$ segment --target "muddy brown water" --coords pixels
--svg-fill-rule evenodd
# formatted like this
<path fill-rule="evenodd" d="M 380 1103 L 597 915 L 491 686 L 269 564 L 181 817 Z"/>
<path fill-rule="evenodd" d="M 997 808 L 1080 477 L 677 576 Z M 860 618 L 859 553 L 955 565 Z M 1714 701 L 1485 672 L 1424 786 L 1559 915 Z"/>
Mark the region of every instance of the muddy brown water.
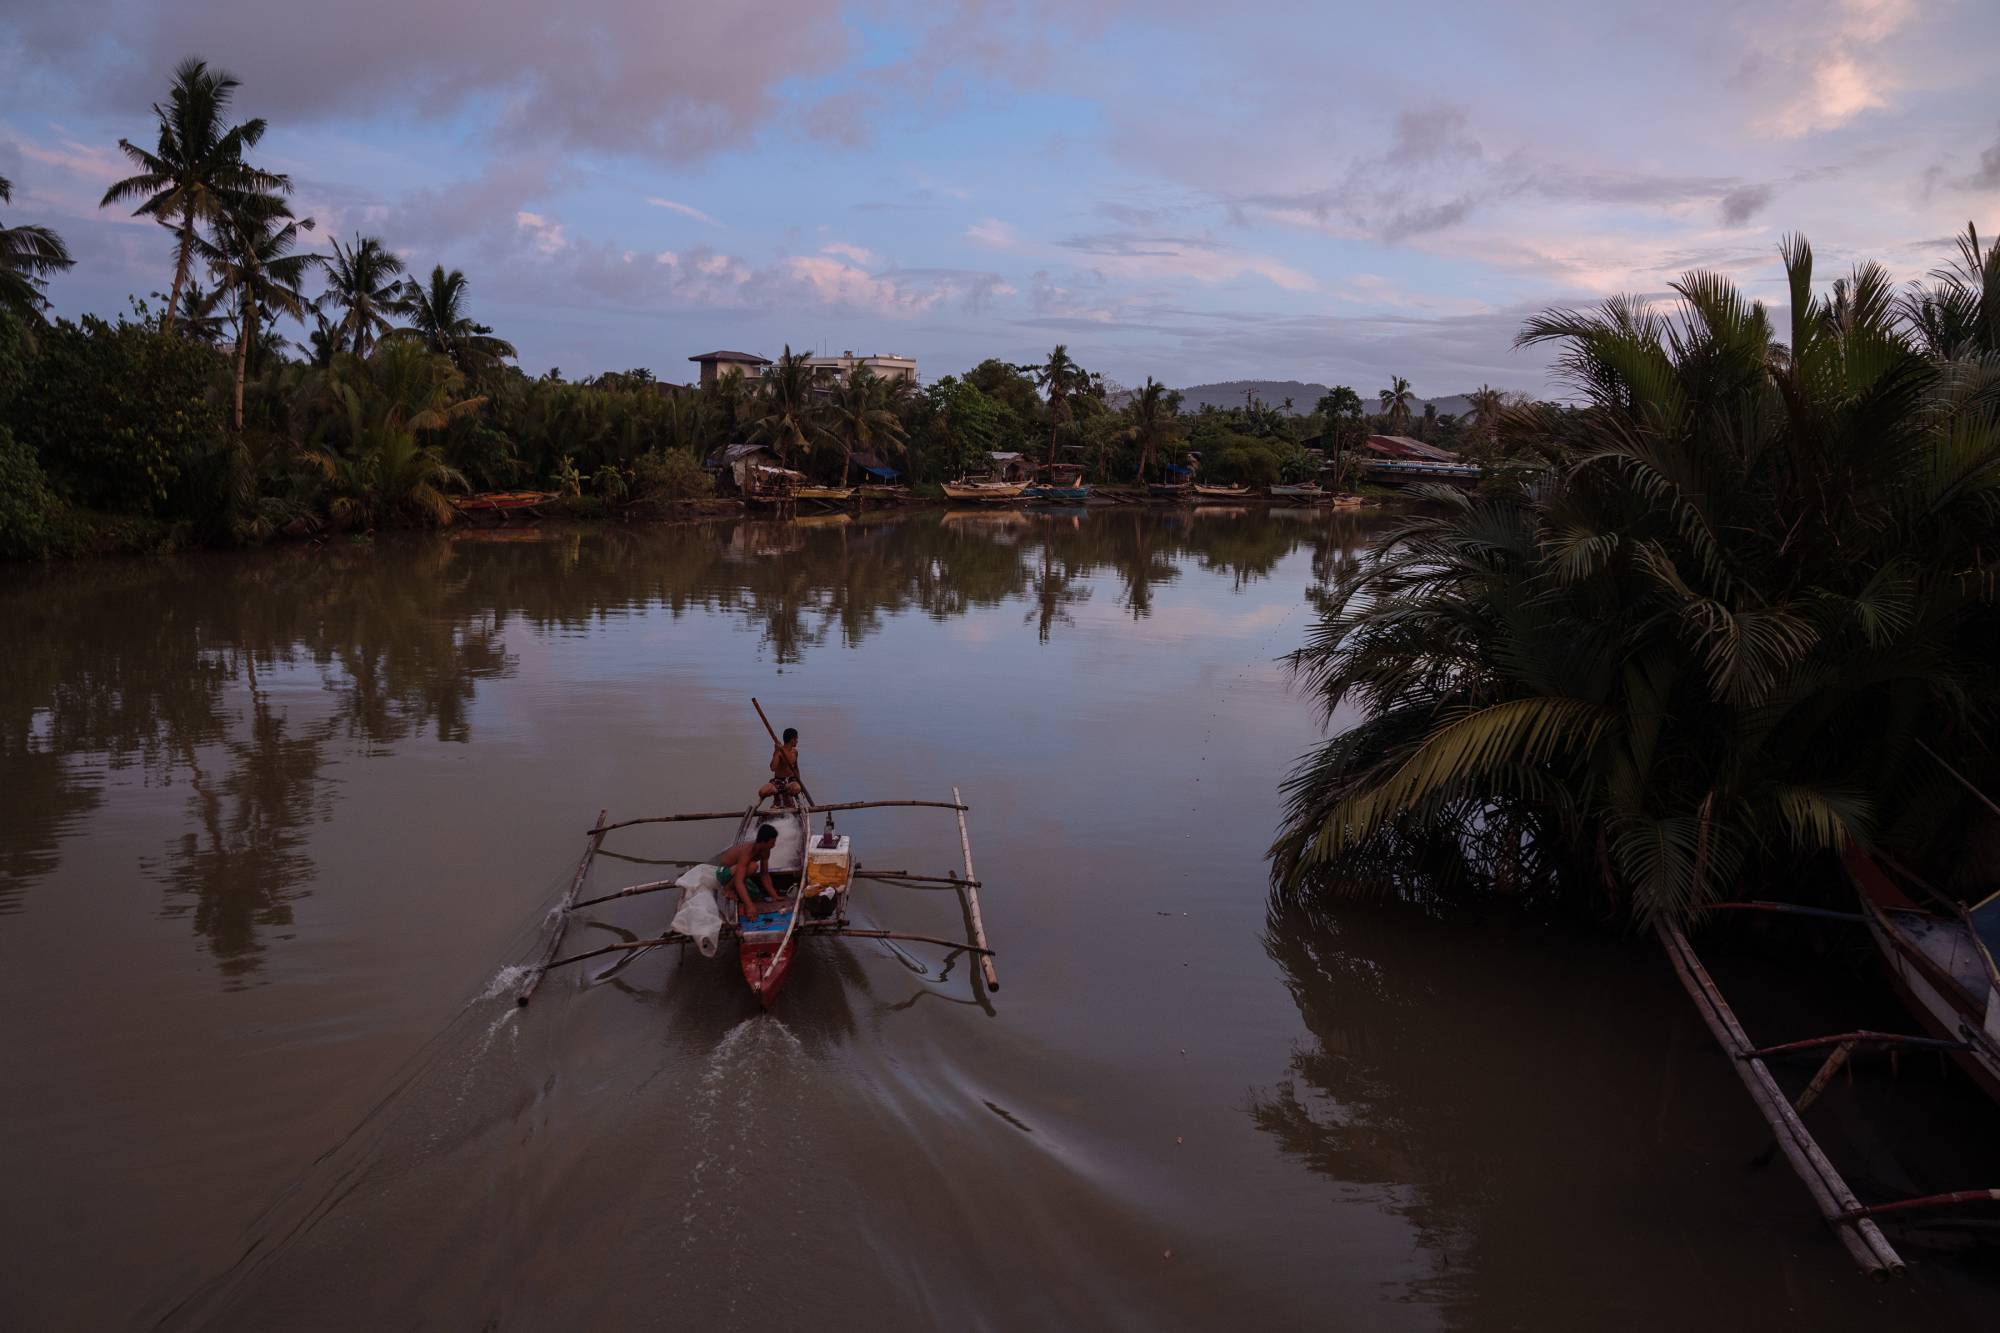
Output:
<path fill-rule="evenodd" d="M 1284 771 L 1319 729 L 1274 660 L 1302 639 L 1317 583 L 1370 548 L 1366 521 L 1322 513 L 917 514 L 896 521 L 489 534 L 0 573 L 0 1327 L 1157 1329 L 1250 1326 L 1403 1329 L 1887 1328 L 1991 1324 L 2000 1284 L 1979 1251 L 1922 1245 L 1908 1281 L 1878 1287 L 1857 1276 L 1784 1169 L 1746 1170 L 1763 1128 L 1655 954 L 1560 931 L 1378 911 L 1270 912 L 1264 862 Z M 1003 988 L 984 994 L 966 957 L 860 940 L 807 946 L 775 1016 L 756 1013 L 731 960 L 661 950 L 600 981 L 596 964 L 556 975 L 526 1011 L 510 987 L 601 806 L 617 817 L 741 804 L 763 775 L 752 693 L 803 736 L 803 772 L 823 801 L 963 793 Z M 864 864 L 932 873 L 958 867 L 957 829 L 944 811 L 874 811 L 843 819 Z M 729 831 L 709 824 L 614 834 L 592 889 L 659 877 L 646 860 L 708 854 Z M 960 936 L 954 895 L 864 884 L 856 914 L 889 929 Z M 1915 1076 L 1921 1140 L 1992 1123 L 1957 1082 Z M 1838 1153 L 1881 1137 L 1885 1100 L 1866 1078 L 1824 1114 Z M 593 910 L 573 943 L 659 930 L 672 906 L 660 895 Z M 1911 1183 L 1895 1153 L 1856 1178 L 1877 1195 Z"/>

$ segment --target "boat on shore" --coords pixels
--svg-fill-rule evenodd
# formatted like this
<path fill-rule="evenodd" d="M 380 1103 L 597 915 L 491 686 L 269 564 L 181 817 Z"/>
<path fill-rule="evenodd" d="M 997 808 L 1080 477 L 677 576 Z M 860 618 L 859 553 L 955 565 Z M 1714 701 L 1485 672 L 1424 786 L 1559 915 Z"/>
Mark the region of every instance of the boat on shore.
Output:
<path fill-rule="evenodd" d="M 1028 488 L 1027 483 L 1010 483 L 994 481 L 960 480 L 962 481 L 942 483 L 942 489 L 947 497 L 954 500 L 981 503 L 996 503 L 1020 500 Z"/>
<path fill-rule="evenodd" d="M 793 498 L 799 500 L 833 502 L 839 503 L 851 500 L 857 493 L 857 488 L 851 487 L 808 486 L 796 486 L 791 493 Z"/>
<path fill-rule="evenodd" d="M 1293 484 L 1274 484 L 1269 487 L 1269 494 L 1275 498 L 1289 499 L 1318 500 L 1326 494 L 1317 483 L 1308 482 Z"/>
<path fill-rule="evenodd" d="M 557 493 L 534 491 L 513 491 L 509 492 L 487 492 L 465 495 L 451 495 L 446 498 L 458 515 L 469 518 L 491 517 L 504 524 L 512 515 L 524 514 L 531 518 L 540 518 L 538 507 L 558 498 Z"/>
<path fill-rule="evenodd" d="M 1025 498 L 1047 502 L 1076 504 L 1088 501 L 1093 488 L 1082 480 L 1083 468 L 1075 464 L 1051 464 L 1046 468 L 1047 478 L 1030 483 L 1023 493 Z"/>
<path fill-rule="evenodd" d="M 1892 985 L 1915 1017 L 1936 1037 L 1962 1044 L 1950 1052 L 1986 1095 L 2000 1103 L 2000 955 L 2000 893 L 1992 894 L 1972 907 L 1957 906 L 1956 912 L 1920 905 L 1876 859 L 1851 844 L 1843 856 L 1843 865 L 1860 898 L 1866 924 L 1889 969 Z"/>
<path fill-rule="evenodd" d="M 1246 485 L 1224 486 L 1207 486 L 1197 484 L 1192 487 L 1198 503 L 1223 502 L 1242 499 L 1250 495 L 1250 488 Z"/>
<path fill-rule="evenodd" d="M 1190 483 L 1182 482 L 1165 482 L 1163 483 L 1148 483 L 1148 494 L 1155 499 L 1184 500 L 1191 498 L 1193 489 Z"/>
<path fill-rule="evenodd" d="M 752 995 L 767 1009 L 773 1006 L 790 974 L 803 937 L 830 936 L 912 941 L 943 946 L 978 957 L 987 990 L 999 989 L 993 951 L 986 942 L 965 816 L 968 809 L 954 786 L 951 801 L 908 799 L 765 807 L 754 801 L 747 810 L 647 816 L 608 823 L 602 810 L 555 916 L 555 926 L 516 997 L 518 1005 L 528 1004 L 550 970 L 612 954 L 624 955 L 595 979 L 602 980 L 649 951 L 671 944 L 695 944 L 703 956 L 717 953 L 722 939 L 735 940 L 738 970 Z M 718 884 L 714 861 L 665 862 L 689 868 L 677 879 L 643 882 L 579 901 L 579 895 L 607 834 L 633 825 L 735 820 L 735 842 L 754 841 L 760 825 L 770 825 L 777 836 L 767 861 L 774 898 L 760 894 L 762 875 L 746 886 L 755 910 L 744 912 L 734 892 Z M 885 807 L 934 807 L 955 811 L 965 874 L 923 875 L 901 870 L 862 872 L 850 837 L 835 830 L 833 813 Z M 955 890 L 961 896 L 971 939 L 963 941 L 853 926 L 848 915 L 849 894 L 857 878 L 903 887 Z M 641 895 L 678 890 L 681 896 L 671 926 L 663 933 L 557 957 L 568 926 L 581 910 Z M 815 836 L 810 825 L 814 815 L 826 816 L 823 831 Z"/>

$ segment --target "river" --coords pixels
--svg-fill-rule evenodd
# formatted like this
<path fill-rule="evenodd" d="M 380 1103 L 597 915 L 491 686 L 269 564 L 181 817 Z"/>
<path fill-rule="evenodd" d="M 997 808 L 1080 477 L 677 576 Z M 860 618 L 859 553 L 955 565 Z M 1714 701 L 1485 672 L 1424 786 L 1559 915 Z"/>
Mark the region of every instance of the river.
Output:
<path fill-rule="evenodd" d="M 1523 923 L 1272 909 L 1264 864 L 1284 772 L 1321 729 L 1276 660 L 1302 640 L 1319 583 L 1370 548 L 1366 519 L 1302 511 L 914 514 L 885 521 L 506 531 L 0 572 L 0 1051 L 0 1327 L 1158 1329 L 1279 1326 L 1354 1329 L 1871 1329 L 1989 1322 L 2000 1279 L 1970 1259 L 1926 1254 L 1893 1286 L 1860 1279 L 1784 1168 L 1746 1170 L 1763 1127 L 1655 952 Z M 511 993 L 601 806 L 617 817 L 741 806 L 769 752 L 749 697 L 802 734 L 802 770 L 820 800 L 963 796 L 1002 988 L 986 993 L 968 959 L 921 943 L 811 942 L 775 1015 L 757 1013 L 731 960 L 658 950 L 600 982 L 596 963 L 556 973 L 524 1011 Z M 945 810 L 877 810 L 842 817 L 864 864 L 936 874 L 959 867 L 958 830 Z M 708 854 L 729 828 L 679 824 L 615 833 L 590 876 L 594 893 L 660 875 L 646 860 Z M 954 894 L 862 884 L 856 914 L 887 929 L 962 937 Z M 573 944 L 659 930 L 671 904 L 657 895 L 590 910 Z"/>

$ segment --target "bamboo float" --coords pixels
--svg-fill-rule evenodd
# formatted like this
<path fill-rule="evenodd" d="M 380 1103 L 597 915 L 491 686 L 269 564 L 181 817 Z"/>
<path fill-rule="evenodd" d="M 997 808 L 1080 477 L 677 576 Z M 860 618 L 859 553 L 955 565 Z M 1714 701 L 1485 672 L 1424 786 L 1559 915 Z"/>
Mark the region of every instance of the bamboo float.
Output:
<path fill-rule="evenodd" d="M 911 799 L 896 800 L 875 800 L 775 808 L 765 812 L 772 815 L 812 814 L 860 809 L 892 807 L 918 807 L 954 809 L 962 812 L 969 810 L 968 806 L 946 802 Z M 641 824 L 742 819 L 743 811 L 724 812 L 703 812 L 634 818 L 603 825 L 604 832 Z"/>
<path fill-rule="evenodd" d="M 977 894 L 978 881 L 974 868 L 965 816 L 966 807 L 963 803 L 958 787 L 953 786 L 953 805 L 956 809 L 965 871 L 963 892 L 968 908 L 974 943 L 981 952 L 981 966 L 988 988 L 995 991 L 999 988 L 997 973 L 984 929 Z"/>
<path fill-rule="evenodd" d="M 591 863 L 607 831 L 605 820 L 608 810 L 601 809 L 584 853 L 578 864 L 558 911 L 556 924 L 539 963 L 531 972 L 517 998 L 517 1006 L 527 1006 L 550 967 L 566 931 L 570 911 L 586 877 Z"/>
<path fill-rule="evenodd" d="M 909 933 L 872 930 L 859 930 L 806 925 L 798 933 L 810 935 L 909 941 L 927 943 L 984 956 L 991 956 L 992 950 L 965 942 Z M 559 959 L 547 964 L 546 971 L 616 952 L 650 949 L 668 944 L 687 941 L 690 937 L 678 932 L 670 932 L 665 935 L 650 939 L 614 943 Z"/>
<path fill-rule="evenodd" d="M 1733 1013 L 1680 930 L 1659 924 L 1655 929 L 1676 972 L 1717 1041 L 1723 1046 L 1755 1105 L 1771 1127 L 1779 1147 L 1837 1237 L 1864 1271 L 1878 1277 L 1903 1271 L 1903 1262 L 1813 1139 L 1744 1032 Z"/>

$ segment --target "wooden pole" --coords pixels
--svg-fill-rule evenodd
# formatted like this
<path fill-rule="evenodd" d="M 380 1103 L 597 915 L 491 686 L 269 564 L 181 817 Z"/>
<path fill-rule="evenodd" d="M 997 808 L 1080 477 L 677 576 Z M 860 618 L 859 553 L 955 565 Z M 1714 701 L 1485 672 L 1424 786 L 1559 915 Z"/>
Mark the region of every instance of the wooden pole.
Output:
<path fill-rule="evenodd" d="M 971 807 L 950 802 L 911 799 L 895 800 L 873 800 L 800 806 L 777 810 L 772 813 L 789 813 L 796 811 L 811 814 L 873 808 L 904 807 L 942 808 L 964 811 Z M 603 825 L 604 832 L 641 824 L 736 819 L 742 818 L 743 811 L 703 812 L 632 818 Z"/>
<path fill-rule="evenodd" d="M 666 890 L 679 887 L 679 880 L 662 880 L 630 886 L 611 893 L 573 903 L 571 911 L 621 898 Z M 706 864 L 699 862 L 688 862 L 689 865 Z"/>
<path fill-rule="evenodd" d="M 934 876 L 892 871 L 864 872 L 856 870 L 852 878 L 875 880 L 883 882 L 956 887 L 982 887 L 977 881 L 968 881 L 955 875 L 945 876 Z"/>
<path fill-rule="evenodd" d="M 1875 1225 L 1861 1214 L 1862 1206 L 1805 1128 L 1763 1061 L 1749 1053 L 1754 1049 L 1727 1003 L 1706 972 L 1681 930 L 1660 924 L 1655 929 L 1676 972 L 1710 1030 L 1727 1053 L 1756 1106 L 1772 1129 L 1779 1147 L 1837 1236 L 1861 1268 L 1877 1276 L 1903 1271 L 1903 1263 Z"/>
<path fill-rule="evenodd" d="M 544 970 L 550 970 L 613 952 L 641 949 L 647 949 L 690 938 L 678 932 L 671 932 L 666 935 L 651 939 L 617 943 L 562 958 L 549 963 Z"/>
<path fill-rule="evenodd" d="M 585 851 L 578 864 L 558 910 L 556 924 L 539 962 L 531 971 L 517 997 L 517 1005 L 524 1006 L 529 1003 L 554 959 L 566 931 L 569 913 L 587 875 L 589 867 L 607 830 L 605 822 L 606 810 L 600 810 Z"/>
<path fill-rule="evenodd" d="M 843 929 L 823 933 L 847 937 L 913 941 L 939 945 L 983 956 L 991 956 L 993 951 L 964 941 L 957 941 L 922 935 L 875 930 L 862 930 Z"/>
<path fill-rule="evenodd" d="M 988 989 L 995 990 L 999 988 L 997 973 L 983 925 L 978 899 L 978 881 L 974 869 L 965 816 L 966 807 L 963 803 L 958 787 L 953 786 L 953 799 L 961 842 L 965 875 L 963 891 L 968 908 L 974 943 L 982 952 L 981 965 Z"/>
<path fill-rule="evenodd" d="M 781 748 L 781 743 L 777 734 L 754 695 L 751 701 L 775 748 Z M 807 804 L 811 804 L 813 799 L 803 780 L 802 771 L 795 774 L 801 794 L 805 796 Z"/>
<path fill-rule="evenodd" d="M 1815 1102 L 1838 1071 L 1846 1062 L 1854 1050 L 1854 1043 L 1850 1041 L 1836 1046 L 1828 1056 L 1817 1073 L 1793 1105 L 1794 1112 L 1802 1115 Z"/>

